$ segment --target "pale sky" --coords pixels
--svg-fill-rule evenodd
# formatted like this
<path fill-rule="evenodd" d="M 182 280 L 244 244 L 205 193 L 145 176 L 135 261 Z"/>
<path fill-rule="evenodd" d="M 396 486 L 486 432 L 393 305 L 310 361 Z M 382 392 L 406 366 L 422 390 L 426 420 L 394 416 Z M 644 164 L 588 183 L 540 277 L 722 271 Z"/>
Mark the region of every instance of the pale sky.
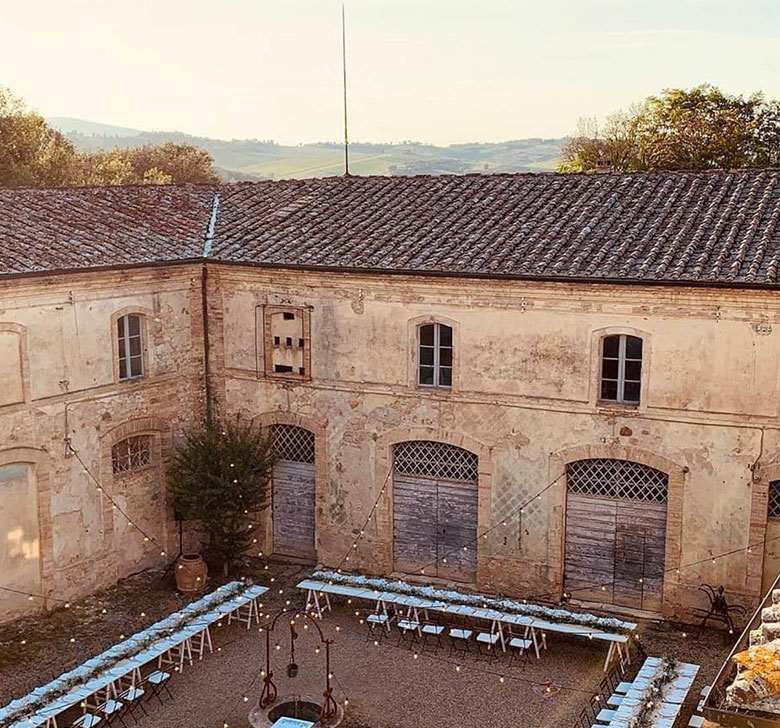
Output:
<path fill-rule="evenodd" d="M 534 136 L 557 137 L 573 131 L 579 116 L 601 116 L 666 87 L 689 87 L 707 80 L 734 94 L 762 90 L 770 97 L 780 97 L 780 0 L 346 0 L 351 138 L 356 141 L 488 142 Z M 284 144 L 338 139 L 342 136 L 340 2 L 332 0 L 1 0 L 0 85 L 5 85 L 45 116 L 68 116 L 143 129 L 172 130 L 220 138 L 272 138 Z"/>

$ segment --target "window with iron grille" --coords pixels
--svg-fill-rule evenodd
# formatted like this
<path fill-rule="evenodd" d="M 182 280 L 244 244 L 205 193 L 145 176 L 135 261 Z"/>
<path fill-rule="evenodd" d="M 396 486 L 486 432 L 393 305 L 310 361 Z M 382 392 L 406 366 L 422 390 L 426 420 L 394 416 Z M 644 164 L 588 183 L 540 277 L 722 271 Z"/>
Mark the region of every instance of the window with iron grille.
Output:
<path fill-rule="evenodd" d="M 768 518 L 780 519 L 780 480 L 770 481 L 768 492 Z"/>
<path fill-rule="evenodd" d="M 449 444 L 432 441 L 408 441 L 397 444 L 394 448 L 394 472 L 400 475 L 411 475 L 451 480 L 474 481 L 478 480 L 478 456 L 466 450 Z"/>
<path fill-rule="evenodd" d="M 128 314 L 117 319 L 119 379 L 123 380 L 141 377 L 144 375 L 143 337 L 143 317 L 135 314 Z"/>
<path fill-rule="evenodd" d="M 315 444 L 314 433 L 304 428 L 292 425 L 278 424 L 272 426 L 272 453 L 277 460 L 311 463 L 315 463 Z"/>
<path fill-rule="evenodd" d="M 613 335 L 604 337 L 602 341 L 600 400 L 626 404 L 639 404 L 640 398 L 643 342 L 641 338 L 628 335 Z"/>
<path fill-rule="evenodd" d="M 451 327 L 441 323 L 432 323 L 419 326 L 418 332 L 419 361 L 418 374 L 418 383 L 422 386 L 452 388 L 453 342 L 453 331 Z"/>
<path fill-rule="evenodd" d="M 139 435 L 122 440 L 114 445 L 112 449 L 112 468 L 114 474 L 129 473 L 149 466 L 152 461 L 152 439 L 150 435 Z"/>
<path fill-rule="evenodd" d="M 666 502 L 668 493 L 668 475 L 661 471 L 639 463 L 615 459 L 586 459 L 567 464 L 567 487 L 569 492 L 618 499 Z"/>

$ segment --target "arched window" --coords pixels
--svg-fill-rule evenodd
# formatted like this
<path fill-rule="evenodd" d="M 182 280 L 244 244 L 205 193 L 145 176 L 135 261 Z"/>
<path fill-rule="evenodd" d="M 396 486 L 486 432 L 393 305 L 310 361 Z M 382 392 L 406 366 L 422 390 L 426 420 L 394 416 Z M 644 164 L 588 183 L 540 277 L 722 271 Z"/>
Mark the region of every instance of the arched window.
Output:
<path fill-rule="evenodd" d="M 148 435 L 139 435 L 124 439 L 115 444 L 112 449 L 112 469 L 114 474 L 128 473 L 142 469 L 152 464 L 152 437 Z"/>
<path fill-rule="evenodd" d="M 418 383 L 422 386 L 452 388 L 453 342 L 453 331 L 451 327 L 440 323 L 422 324 L 418 330 L 418 346 L 419 352 Z"/>
<path fill-rule="evenodd" d="M 145 373 L 144 350 L 144 337 L 145 323 L 143 315 L 133 314 L 128 314 L 117 318 L 118 364 L 119 379 L 124 380 L 143 377 Z"/>
<path fill-rule="evenodd" d="M 640 402 L 643 343 L 641 338 L 629 335 L 610 335 L 602 338 L 601 365 L 600 400 L 634 405 Z"/>
<path fill-rule="evenodd" d="M 768 518 L 775 519 L 780 519 L 780 480 L 774 480 L 769 482 L 768 493 Z"/>

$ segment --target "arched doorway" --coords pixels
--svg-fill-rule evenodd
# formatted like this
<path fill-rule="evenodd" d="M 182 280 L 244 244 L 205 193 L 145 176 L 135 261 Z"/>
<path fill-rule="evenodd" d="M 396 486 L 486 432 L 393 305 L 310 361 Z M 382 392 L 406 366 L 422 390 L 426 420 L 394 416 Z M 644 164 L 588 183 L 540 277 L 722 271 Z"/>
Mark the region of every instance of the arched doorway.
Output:
<path fill-rule="evenodd" d="M 478 456 L 464 449 L 444 443 L 426 440 L 399 442 L 393 449 L 393 532 L 394 568 L 399 571 L 419 574 L 423 568 L 427 575 L 471 583 L 476 580 L 477 558 L 478 478 Z"/>
<path fill-rule="evenodd" d="M 30 605 L 26 593 L 42 594 L 42 583 L 40 549 L 39 505 L 34 463 L 17 462 L 0 465 L 0 502 L 4 503 L 0 511 L 0 572 L 3 578 L 3 583 L 9 590 L 0 591 L 0 622 L 4 617 L 27 610 Z"/>
<path fill-rule="evenodd" d="M 564 590 L 577 600 L 598 602 L 651 611 L 661 611 L 664 579 L 669 474 L 646 465 L 621 459 L 595 458 L 570 462 L 566 468 L 567 489 L 564 576 Z"/>
<path fill-rule="evenodd" d="M 316 560 L 315 535 L 315 442 L 314 433 L 301 427 L 287 424 L 276 424 L 271 427 L 272 449 L 275 459 L 272 480 L 273 553 L 312 561 Z"/>

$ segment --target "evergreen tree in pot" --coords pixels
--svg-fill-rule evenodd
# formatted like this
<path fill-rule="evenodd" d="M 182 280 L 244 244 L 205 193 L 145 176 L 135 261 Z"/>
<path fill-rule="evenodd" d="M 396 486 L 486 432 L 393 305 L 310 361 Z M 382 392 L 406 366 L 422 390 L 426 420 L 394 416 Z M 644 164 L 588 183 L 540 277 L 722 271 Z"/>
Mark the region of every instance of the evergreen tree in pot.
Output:
<path fill-rule="evenodd" d="M 205 556 L 222 566 L 224 576 L 228 575 L 233 564 L 245 555 L 256 536 L 258 515 L 269 503 L 269 484 L 273 461 L 269 440 L 260 428 L 239 419 L 207 422 L 185 433 L 183 441 L 175 450 L 168 476 L 169 491 L 173 508 L 186 520 L 194 520 L 205 544 Z M 197 554 L 184 554 L 176 569 L 177 585 L 186 589 L 194 587 L 186 583 L 203 562 Z M 205 575 L 195 589 L 205 586 Z"/>

